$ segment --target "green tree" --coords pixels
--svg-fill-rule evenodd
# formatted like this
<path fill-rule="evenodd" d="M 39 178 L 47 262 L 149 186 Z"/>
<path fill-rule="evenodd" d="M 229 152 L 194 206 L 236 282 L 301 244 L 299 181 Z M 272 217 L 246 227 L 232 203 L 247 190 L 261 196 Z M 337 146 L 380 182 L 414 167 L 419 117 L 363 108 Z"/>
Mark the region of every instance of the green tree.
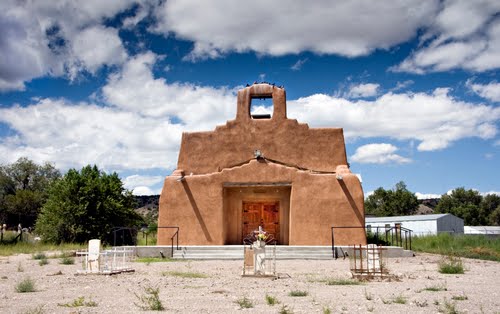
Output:
<path fill-rule="evenodd" d="M 405 183 L 401 181 L 397 183 L 392 190 L 386 190 L 381 187 L 375 190 L 373 194 L 368 197 L 365 201 L 365 208 L 367 213 L 377 216 L 411 215 L 415 213 L 418 208 L 418 200 L 414 193 L 410 192 L 407 188 Z"/>
<path fill-rule="evenodd" d="M 71 168 L 62 179 L 53 184 L 49 192 L 49 197 L 36 223 L 36 230 L 45 241 L 58 243 L 63 242 L 72 242 L 83 243 L 94 238 L 98 238 L 110 244 L 112 236 L 110 232 L 113 227 L 132 227 L 137 225 L 141 220 L 140 216 L 133 210 L 134 200 L 130 192 L 125 190 L 121 181 L 116 173 L 108 174 L 99 170 L 96 166 L 87 166 L 78 171 Z"/>
<path fill-rule="evenodd" d="M 486 224 L 496 225 L 500 225 L 500 196 L 495 194 L 486 194 L 483 198 L 480 204 L 481 213 L 484 217 Z"/>
<path fill-rule="evenodd" d="M 468 190 L 462 187 L 454 189 L 450 194 L 443 194 L 435 210 L 437 213 L 450 213 L 463 219 L 465 225 L 484 225 L 489 224 L 489 217 L 493 212 L 498 201 L 495 196 L 488 197 L 486 201 L 484 199 L 478 191 L 470 189 Z"/>
<path fill-rule="evenodd" d="M 16 225 L 20 223 L 24 226 L 32 226 L 34 223 L 43 205 L 47 198 L 47 192 L 50 185 L 61 176 L 59 171 L 50 163 L 39 165 L 32 161 L 24 157 L 19 159 L 12 165 L 0 166 L 0 216 L 1 222 L 10 225 Z"/>

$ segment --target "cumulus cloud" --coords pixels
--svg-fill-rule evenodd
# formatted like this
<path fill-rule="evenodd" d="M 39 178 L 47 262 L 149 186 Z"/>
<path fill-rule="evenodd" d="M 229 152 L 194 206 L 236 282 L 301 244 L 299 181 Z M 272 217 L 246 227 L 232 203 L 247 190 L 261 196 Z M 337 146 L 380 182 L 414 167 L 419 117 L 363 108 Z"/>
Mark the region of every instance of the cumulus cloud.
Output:
<path fill-rule="evenodd" d="M 81 70 L 94 72 L 103 65 L 113 65 L 123 61 L 125 52 L 122 46 L 116 30 L 102 26 L 104 19 L 112 17 L 129 7 L 133 1 L 129 0 L 113 0 L 107 1 L 93 0 L 81 2 L 75 2 L 70 0 L 52 1 L 26 1 L 6 0 L 0 2 L 0 28 L 2 32 L 0 40 L 0 91 L 17 90 L 24 90 L 24 82 L 43 76 L 56 76 L 67 75 L 71 78 L 76 77 Z"/>
<path fill-rule="evenodd" d="M 414 140 L 421 141 L 416 148 L 421 151 L 429 151 L 447 148 L 452 143 L 463 138 L 478 137 L 484 139 L 494 138 L 497 133 L 497 124 L 500 118 L 500 107 L 474 104 L 454 99 L 449 93 L 448 89 L 438 88 L 432 93 L 387 93 L 372 101 L 360 100 L 354 101 L 324 94 L 317 94 L 288 102 L 288 115 L 316 127 L 343 126 L 346 138 L 356 138 L 387 137 L 402 140 Z"/>
<path fill-rule="evenodd" d="M 0 141 L 0 163 L 10 163 L 23 156 L 27 156 L 35 160 L 54 162 L 60 168 L 80 167 L 92 162 L 110 170 L 134 169 L 175 168 L 182 132 L 197 130 L 213 130 L 217 125 L 234 118 L 236 110 L 236 96 L 232 90 L 224 88 L 217 88 L 175 83 L 168 84 L 164 78 L 158 79 L 154 78 L 151 68 L 159 57 L 152 53 L 145 53 L 129 59 L 118 72 L 111 75 L 107 84 L 103 87 L 101 97 L 106 106 L 101 106 L 91 103 L 73 103 L 64 99 L 40 99 L 24 107 L 18 106 L 0 109 L 0 122 L 9 126 L 13 135 L 2 137 Z M 127 186 L 149 186 L 144 177 L 130 177 Z"/>
<path fill-rule="evenodd" d="M 349 90 L 347 94 L 348 99 L 349 98 L 363 98 L 376 96 L 378 94 L 378 90 L 380 86 L 379 84 L 369 83 L 366 84 L 352 85 Z"/>
<path fill-rule="evenodd" d="M 223 123 L 235 115 L 235 92 L 231 89 L 206 87 L 189 84 L 172 83 L 168 84 L 164 78 L 154 78 L 151 68 L 160 57 L 151 52 L 147 52 L 129 59 L 124 65 L 122 70 L 110 76 L 106 85 L 102 89 L 102 93 L 106 102 L 124 110 L 134 112 L 151 117 L 161 117 L 161 116 L 180 119 L 186 130 L 193 130 L 212 129 L 214 125 Z"/>
<path fill-rule="evenodd" d="M 381 143 L 375 144 L 369 144 L 361 146 L 357 148 L 355 154 L 351 158 L 352 162 L 365 163 L 374 163 L 378 164 L 391 163 L 402 164 L 411 162 L 411 160 L 394 153 L 397 151 L 397 147 L 391 144 Z"/>
<path fill-rule="evenodd" d="M 483 98 L 496 102 L 500 102 L 500 83 L 494 82 L 489 83 L 487 84 L 483 84 L 475 83 L 471 80 L 468 80 L 466 84 L 471 90 Z"/>
<path fill-rule="evenodd" d="M 415 195 L 417 198 L 418 199 L 437 199 L 441 198 L 442 195 L 440 194 L 424 193 L 416 192 Z"/>
<path fill-rule="evenodd" d="M 164 177 L 160 176 L 131 175 L 126 177 L 123 181 L 124 183 L 124 187 L 132 191 L 134 195 L 153 195 L 160 194 L 162 188 L 156 188 L 152 187 L 163 181 Z"/>
<path fill-rule="evenodd" d="M 393 67 L 393 71 L 402 71 L 422 74 L 428 72 L 444 71 L 457 68 L 462 68 L 474 71 L 482 71 L 500 68 L 500 62 L 500 22 L 498 16 L 500 9 L 500 2 L 494 0 L 472 1 L 463 0 L 455 1 L 448 0 L 443 3 L 443 7 L 432 24 L 428 28 L 427 32 L 421 37 L 423 44 L 410 56 L 397 66 Z"/>
<path fill-rule="evenodd" d="M 89 163 L 113 170 L 128 169 L 174 168 L 182 130 L 180 125 L 172 124 L 166 119 L 146 117 L 133 113 L 86 103 L 73 104 L 64 100 L 42 99 L 37 102 L 26 107 L 15 106 L 10 108 L 0 109 L 0 121 L 8 125 L 15 133 L 11 136 L 3 137 L 0 141 L 0 158 L 2 163 L 10 163 L 23 156 L 27 156 L 35 160 L 55 162 L 57 167 L 64 169 L 72 167 L 79 168 Z"/>
<path fill-rule="evenodd" d="M 366 55 L 376 49 L 387 49 L 395 45 L 406 41 L 415 36 L 418 29 L 430 23 L 439 10 L 439 1 L 401 1 L 395 2 L 387 1 L 368 2 L 360 0 L 350 1 L 292 1 L 271 1 L 257 0 L 243 8 L 240 3 L 228 0 L 207 3 L 191 0 L 189 1 L 166 1 L 155 12 L 155 31 L 167 35 L 174 33 L 176 37 L 194 42 L 194 47 L 187 59 L 194 60 L 219 57 L 225 53 L 252 51 L 262 54 L 277 56 L 308 51 L 323 54 L 335 54 L 351 57 Z"/>

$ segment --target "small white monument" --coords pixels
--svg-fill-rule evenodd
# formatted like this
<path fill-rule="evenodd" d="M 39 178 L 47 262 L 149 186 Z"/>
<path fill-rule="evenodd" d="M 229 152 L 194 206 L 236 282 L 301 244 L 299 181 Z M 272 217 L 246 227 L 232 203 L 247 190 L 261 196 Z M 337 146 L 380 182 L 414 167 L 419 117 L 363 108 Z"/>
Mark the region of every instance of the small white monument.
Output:
<path fill-rule="evenodd" d="M 250 246 L 244 245 L 244 259 L 243 276 L 257 276 L 261 277 L 270 276 L 275 276 L 276 273 L 275 268 L 276 253 L 275 244 L 271 250 L 266 248 L 268 237 L 267 233 L 259 225 L 259 229 L 254 231 L 252 235 L 246 238 L 245 244 L 249 244 Z"/>

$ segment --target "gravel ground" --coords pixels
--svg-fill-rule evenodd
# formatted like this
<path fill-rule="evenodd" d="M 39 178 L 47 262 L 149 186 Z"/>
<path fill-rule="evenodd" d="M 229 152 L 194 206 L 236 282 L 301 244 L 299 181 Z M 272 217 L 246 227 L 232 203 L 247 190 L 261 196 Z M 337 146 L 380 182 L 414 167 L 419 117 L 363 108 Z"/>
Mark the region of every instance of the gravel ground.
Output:
<path fill-rule="evenodd" d="M 436 313 L 440 312 L 451 313 L 453 309 L 463 313 L 500 313 L 500 263 L 496 262 L 463 259 L 467 271 L 461 275 L 444 275 L 437 271 L 440 255 L 420 254 L 412 258 L 389 259 L 388 264 L 391 274 L 397 276 L 398 280 L 366 282 L 360 285 L 328 285 L 324 282 L 330 279 L 346 279 L 351 277 L 348 260 L 306 261 L 277 261 L 278 279 L 241 277 L 242 261 L 187 261 L 156 263 L 131 263 L 136 272 L 109 276 L 99 275 L 74 276 L 81 265 L 61 265 L 59 259 L 49 259 L 49 265 L 40 266 L 38 260 L 33 260 L 31 255 L 0 257 L 0 313 L 147 313 L 138 306 L 140 302 L 137 296 L 144 296 L 147 288 L 159 288 L 159 297 L 166 312 L 187 313 L 287 313 L 282 310 L 287 309 L 289 313 L 326 313 L 328 308 L 333 313 Z M 16 293 L 16 285 L 26 278 L 31 278 L 35 283 L 36 292 Z M 206 278 L 188 278 L 176 276 L 171 273 L 204 274 Z M 236 301 L 246 298 L 254 307 L 242 310 Z M 267 305 L 266 295 L 275 297 L 279 303 L 275 305 Z M 307 296 L 289 296 L 290 291 L 307 291 Z M 76 307 L 62 306 L 82 299 L 84 305 Z M 441 291 L 429 291 L 424 288 L 433 288 Z M 88 302 L 94 302 L 97 306 L 89 306 Z M 402 305 L 396 301 L 406 301 Z"/>

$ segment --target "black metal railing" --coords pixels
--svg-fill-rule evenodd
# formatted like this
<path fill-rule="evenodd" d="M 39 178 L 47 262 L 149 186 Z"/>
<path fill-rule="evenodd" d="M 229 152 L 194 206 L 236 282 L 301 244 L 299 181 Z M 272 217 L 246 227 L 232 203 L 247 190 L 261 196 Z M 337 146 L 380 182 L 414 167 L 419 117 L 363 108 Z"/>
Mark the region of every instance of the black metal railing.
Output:
<path fill-rule="evenodd" d="M 412 250 L 412 230 L 410 229 L 399 226 L 388 227 L 382 226 L 375 226 L 367 229 L 366 226 L 331 226 L 332 252 L 333 258 L 338 258 L 340 250 L 344 258 L 346 257 L 346 253 L 339 247 L 335 247 L 335 236 L 334 229 L 363 229 L 367 237 L 367 244 L 373 244 L 385 246 L 398 246 L 408 250 Z"/>
<path fill-rule="evenodd" d="M 180 228 L 176 226 L 158 226 L 158 229 L 162 228 L 169 229 L 176 229 L 175 233 L 174 233 L 170 239 L 171 239 L 171 257 L 173 257 L 174 253 L 174 238 L 176 238 L 176 250 L 179 250 L 179 232 Z"/>

